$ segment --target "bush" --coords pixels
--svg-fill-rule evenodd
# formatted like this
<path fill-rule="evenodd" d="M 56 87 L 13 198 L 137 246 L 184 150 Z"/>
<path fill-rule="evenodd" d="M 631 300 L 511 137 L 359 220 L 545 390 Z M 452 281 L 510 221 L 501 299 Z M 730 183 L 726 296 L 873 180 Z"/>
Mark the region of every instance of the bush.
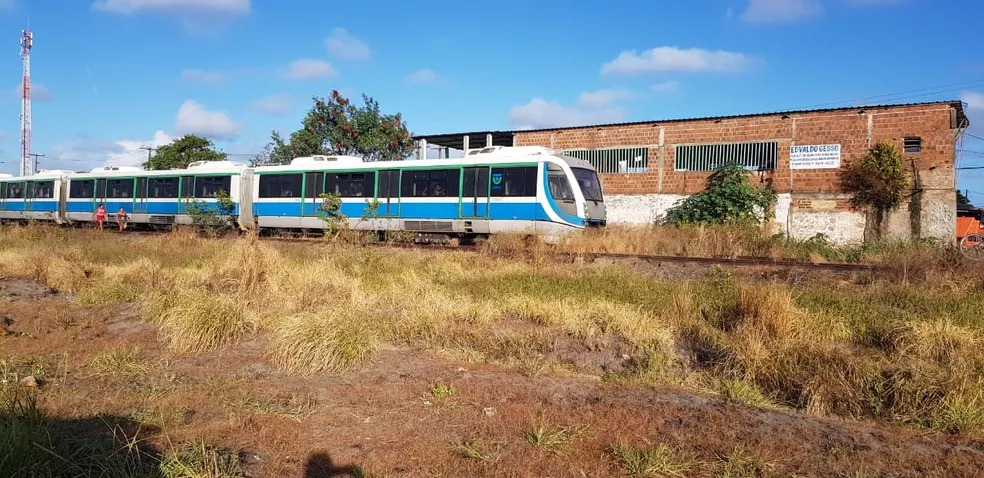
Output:
<path fill-rule="evenodd" d="M 902 203 L 905 193 L 909 187 L 909 177 L 904 168 L 903 157 L 896 147 L 890 143 L 880 142 L 870 149 L 863 159 L 850 163 L 840 173 L 842 191 L 852 194 L 851 203 L 856 207 L 862 208 L 867 207 L 873 209 L 876 235 L 880 236 L 885 213 L 896 208 Z"/>
<path fill-rule="evenodd" d="M 707 189 L 679 201 L 667 211 L 666 222 L 672 224 L 722 224 L 726 223 L 757 224 L 763 219 L 771 217 L 771 209 L 776 200 L 776 195 L 772 190 L 753 186 L 748 181 L 747 171 L 740 165 L 732 163 L 718 167 L 708 179 Z"/>
<path fill-rule="evenodd" d="M 189 215 L 191 216 L 193 224 L 203 232 L 210 236 L 218 236 L 227 233 L 232 229 L 234 222 L 234 203 L 227 192 L 220 190 L 215 194 L 216 204 L 212 206 L 202 201 L 191 199 L 186 199 L 186 208 Z"/>

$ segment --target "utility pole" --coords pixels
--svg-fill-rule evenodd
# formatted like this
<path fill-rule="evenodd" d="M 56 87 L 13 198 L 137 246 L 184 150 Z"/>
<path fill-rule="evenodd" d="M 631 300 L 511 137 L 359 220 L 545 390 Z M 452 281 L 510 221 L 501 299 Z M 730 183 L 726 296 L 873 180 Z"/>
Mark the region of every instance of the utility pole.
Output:
<path fill-rule="evenodd" d="M 43 154 L 31 153 L 29 155 L 34 158 L 33 159 L 33 173 L 37 173 L 40 169 L 38 167 L 39 163 L 38 159 L 41 157 L 45 157 L 47 155 Z"/>
<path fill-rule="evenodd" d="M 148 154 L 147 159 L 148 164 L 151 160 L 152 152 L 156 151 L 156 148 L 151 147 L 147 146 L 143 146 L 138 149 L 147 150 Z"/>

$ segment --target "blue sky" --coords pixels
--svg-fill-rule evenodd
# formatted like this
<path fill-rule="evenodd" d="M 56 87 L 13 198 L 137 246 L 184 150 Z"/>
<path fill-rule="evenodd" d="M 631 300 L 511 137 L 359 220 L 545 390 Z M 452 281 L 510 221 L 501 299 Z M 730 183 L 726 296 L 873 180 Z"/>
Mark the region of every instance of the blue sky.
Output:
<path fill-rule="evenodd" d="M 271 130 L 294 131 L 315 96 L 327 96 L 333 88 L 355 97 L 365 92 L 378 100 L 384 112 L 401 112 L 414 134 L 749 113 L 822 106 L 963 99 L 974 124 L 968 133 L 984 138 L 984 41 L 978 36 L 984 3 L 976 0 L 631 0 L 542 2 L 503 0 L 496 2 L 339 2 L 315 0 L 0 0 L 0 33 L 8 38 L 6 56 L 0 58 L 0 74 L 8 79 L 0 123 L 0 172 L 16 172 L 19 156 L 19 31 L 28 26 L 35 32 L 32 67 L 34 85 L 33 152 L 42 153 L 41 168 L 86 169 L 106 163 L 138 164 L 147 154 L 138 147 L 158 145 L 186 132 L 204 134 L 236 159 L 246 160 L 267 142 Z M 984 141 L 967 136 L 961 146 L 961 166 L 984 165 Z M 962 171 L 958 186 L 984 205 L 984 172 Z"/>

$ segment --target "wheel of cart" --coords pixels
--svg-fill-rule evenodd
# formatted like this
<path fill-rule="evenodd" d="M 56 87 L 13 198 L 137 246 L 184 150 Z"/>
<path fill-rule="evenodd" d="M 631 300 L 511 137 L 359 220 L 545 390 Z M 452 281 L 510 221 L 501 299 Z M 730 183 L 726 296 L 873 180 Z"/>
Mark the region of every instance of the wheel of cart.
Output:
<path fill-rule="evenodd" d="M 984 260 L 984 234 L 978 233 L 973 233 L 965 235 L 960 241 L 959 245 L 962 255 L 972 260 Z"/>

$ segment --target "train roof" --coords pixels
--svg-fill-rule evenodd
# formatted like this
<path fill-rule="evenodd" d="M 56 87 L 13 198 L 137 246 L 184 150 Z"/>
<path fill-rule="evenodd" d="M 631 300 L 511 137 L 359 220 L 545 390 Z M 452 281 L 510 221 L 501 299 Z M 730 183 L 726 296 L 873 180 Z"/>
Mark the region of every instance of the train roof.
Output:
<path fill-rule="evenodd" d="M 229 161 L 199 161 L 191 163 L 186 169 L 146 170 L 138 167 L 126 166 L 104 166 L 95 168 L 87 173 L 75 173 L 70 176 L 74 178 L 111 177 L 152 176 L 166 176 L 170 177 L 206 173 L 210 174 L 219 173 L 240 173 L 248 167 L 245 163 Z"/>
<path fill-rule="evenodd" d="M 295 158 L 289 165 L 263 166 L 253 168 L 257 173 L 287 171 L 294 171 L 301 169 L 346 170 L 400 168 L 421 168 L 447 166 L 464 166 L 482 164 L 506 164 L 527 161 L 536 161 L 542 156 L 547 156 L 560 161 L 565 161 L 572 167 L 593 169 L 589 162 L 560 154 L 549 148 L 535 146 L 513 147 L 494 146 L 471 151 L 466 157 L 396 161 L 363 161 L 360 157 L 348 156 L 332 156 L 310 157 Z"/>

